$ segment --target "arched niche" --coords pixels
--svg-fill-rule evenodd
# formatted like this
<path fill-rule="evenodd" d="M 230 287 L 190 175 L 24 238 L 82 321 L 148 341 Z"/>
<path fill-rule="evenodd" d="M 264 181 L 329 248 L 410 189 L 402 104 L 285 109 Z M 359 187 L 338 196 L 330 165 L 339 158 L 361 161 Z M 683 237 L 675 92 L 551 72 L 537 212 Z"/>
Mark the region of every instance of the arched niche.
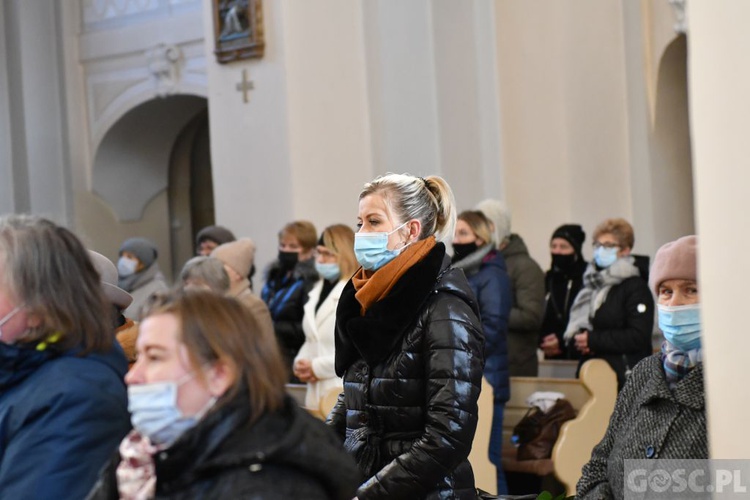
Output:
<path fill-rule="evenodd" d="M 680 236 L 695 233 L 694 216 L 693 179 L 688 96 L 687 61 L 687 39 L 685 35 L 680 35 L 667 46 L 659 62 L 656 96 L 652 148 L 653 161 L 652 176 L 654 199 L 653 208 L 655 215 L 654 220 L 656 237 L 662 242 L 670 241 Z"/>
<path fill-rule="evenodd" d="M 127 112 L 106 131 L 95 152 L 92 173 L 92 190 L 109 205 L 120 222 L 140 221 L 147 203 L 167 188 L 169 183 L 170 157 L 178 135 L 192 119 L 207 108 L 207 99 L 190 95 L 174 95 L 163 98 L 156 98 L 140 104 Z"/>

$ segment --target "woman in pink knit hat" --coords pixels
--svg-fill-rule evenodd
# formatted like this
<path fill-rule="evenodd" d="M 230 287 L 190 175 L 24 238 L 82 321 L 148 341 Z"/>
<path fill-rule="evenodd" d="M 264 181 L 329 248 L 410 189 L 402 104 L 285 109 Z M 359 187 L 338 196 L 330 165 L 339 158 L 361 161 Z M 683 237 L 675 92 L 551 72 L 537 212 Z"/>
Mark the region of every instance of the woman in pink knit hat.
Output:
<path fill-rule="evenodd" d="M 577 498 L 622 498 L 629 484 L 625 484 L 625 459 L 708 459 L 702 353 L 699 286 L 697 280 L 697 237 L 686 236 L 659 248 L 650 273 L 649 284 L 658 301 L 658 324 L 665 338 L 661 351 L 641 361 L 633 370 L 619 396 L 605 436 L 593 450 L 590 462 L 584 466 L 577 488 Z"/>

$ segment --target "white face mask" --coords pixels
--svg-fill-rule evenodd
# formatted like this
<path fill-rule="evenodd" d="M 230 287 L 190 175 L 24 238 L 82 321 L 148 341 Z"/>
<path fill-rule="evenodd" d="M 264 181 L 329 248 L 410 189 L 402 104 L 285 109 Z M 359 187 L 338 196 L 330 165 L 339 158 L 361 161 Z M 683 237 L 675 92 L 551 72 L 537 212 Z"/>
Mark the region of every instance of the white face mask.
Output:
<path fill-rule="evenodd" d="M 7 323 L 11 318 L 21 310 L 21 306 L 17 306 L 7 314 L 1 319 L 0 320 L 0 340 L 2 337 L 2 326 Z"/>
<path fill-rule="evenodd" d="M 125 277 L 133 275 L 136 271 L 136 269 L 139 261 L 123 256 L 119 258 L 117 266 L 118 272 L 121 277 Z"/>
<path fill-rule="evenodd" d="M 170 381 L 132 385 L 128 385 L 128 409 L 131 414 L 131 423 L 136 431 L 149 439 L 152 444 L 169 446 L 188 430 L 195 426 L 216 401 L 216 397 L 211 397 L 207 403 L 196 415 L 188 417 L 183 415 L 177 404 L 178 388 L 192 378 L 194 374 L 189 374 L 177 381 Z"/>

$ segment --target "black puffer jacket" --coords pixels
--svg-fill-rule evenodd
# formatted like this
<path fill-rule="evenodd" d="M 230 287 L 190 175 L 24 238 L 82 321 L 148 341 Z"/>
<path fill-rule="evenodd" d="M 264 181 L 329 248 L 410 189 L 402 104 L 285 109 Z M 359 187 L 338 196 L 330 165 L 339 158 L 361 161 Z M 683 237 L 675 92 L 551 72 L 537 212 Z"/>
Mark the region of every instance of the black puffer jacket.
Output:
<path fill-rule="evenodd" d="M 265 415 L 250 427 L 246 425 L 249 403 L 247 394 L 243 391 L 219 411 L 209 413 L 197 426 L 186 433 L 172 446 L 155 457 L 157 482 L 155 499 L 236 499 L 285 500 L 295 498 L 322 500 L 351 500 L 361 477 L 354 463 L 344 451 L 333 433 L 289 398 L 281 411 Z M 119 499 L 115 473 L 120 458 L 119 453 L 104 471 L 88 500 Z"/>
<path fill-rule="evenodd" d="M 439 243 L 428 255 L 402 276 L 387 297 L 372 305 L 362 317 L 351 281 L 345 286 L 337 311 L 336 344 L 336 372 L 344 377 L 344 391 L 327 422 L 336 429 L 368 480 L 356 491 L 359 500 L 380 499 L 476 499 L 472 468 L 467 460 L 477 423 L 477 399 L 480 391 L 483 366 L 483 335 L 475 299 L 462 271 L 450 268 L 444 245 Z"/>
<path fill-rule="evenodd" d="M 604 303 L 597 310 L 591 321 L 593 329 L 589 334 L 588 346 L 593 354 L 582 357 L 579 363 L 579 369 L 589 358 L 600 358 L 606 360 L 617 374 L 619 390 L 625 384 L 625 375 L 628 368 L 632 369 L 640 360 L 652 354 L 651 339 L 655 313 L 653 296 L 646 283 L 639 275 L 626 279 L 611 288 Z"/>

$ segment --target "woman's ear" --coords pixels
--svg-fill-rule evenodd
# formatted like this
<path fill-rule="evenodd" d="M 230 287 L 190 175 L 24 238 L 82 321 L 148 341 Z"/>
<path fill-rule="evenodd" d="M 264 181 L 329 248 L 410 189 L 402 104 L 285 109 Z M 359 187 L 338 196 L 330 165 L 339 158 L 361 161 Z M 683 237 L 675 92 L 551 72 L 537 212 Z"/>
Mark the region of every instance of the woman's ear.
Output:
<path fill-rule="evenodd" d="M 224 359 L 218 359 L 206 373 L 206 380 L 208 389 L 211 395 L 218 398 L 228 391 L 235 382 L 237 375 L 235 366 Z"/>
<path fill-rule="evenodd" d="M 618 257 L 624 257 L 630 255 L 632 249 L 629 247 L 623 247 L 618 253 Z"/>
<path fill-rule="evenodd" d="M 421 223 L 418 219 L 413 219 L 405 226 L 409 229 L 408 239 L 410 242 L 418 240 L 421 233 Z"/>

